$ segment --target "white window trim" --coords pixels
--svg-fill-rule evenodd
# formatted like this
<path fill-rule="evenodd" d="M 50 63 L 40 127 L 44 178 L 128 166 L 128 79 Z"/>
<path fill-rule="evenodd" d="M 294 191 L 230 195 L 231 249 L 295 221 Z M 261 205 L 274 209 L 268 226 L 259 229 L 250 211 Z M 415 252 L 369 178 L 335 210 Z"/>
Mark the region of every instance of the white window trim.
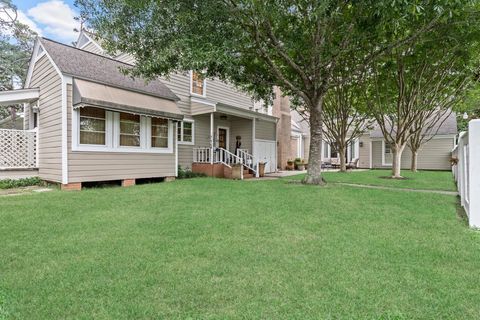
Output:
<path fill-rule="evenodd" d="M 182 129 L 181 130 L 181 139 L 179 139 L 177 138 L 179 146 L 180 145 L 194 145 L 195 139 L 195 121 L 190 119 L 184 119 L 183 121 L 179 121 L 178 124 L 178 128 Z M 192 124 L 192 140 L 191 142 L 185 141 L 183 141 L 183 136 L 184 132 L 183 129 L 183 124 L 184 122 L 188 122 Z M 178 138 L 178 129 L 176 133 L 176 134 Z"/>
<path fill-rule="evenodd" d="M 174 126 L 172 120 L 168 120 L 168 148 L 159 148 L 151 147 L 151 117 L 141 116 L 140 120 L 141 128 L 141 132 L 140 137 L 141 141 L 139 147 L 119 146 L 120 131 L 119 114 L 118 112 L 106 111 L 106 145 L 93 145 L 81 144 L 79 143 L 80 115 L 79 109 L 74 109 L 72 116 L 72 151 L 89 152 L 101 152 L 124 153 L 173 153 L 174 135 Z"/>
<path fill-rule="evenodd" d="M 190 70 L 189 75 L 190 73 L 190 85 L 189 89 L 191 97 L 192 96 L 201 97 L 205 98 L 206 96 L 207 83 L 206 78 L 203 81 L 203 90 L 202 95 L 195 93 L 192 91 L 193 83 L 193 70 Z"/>
<path fill-rule="evenodd" d="M 218 149 L 219 147 L 219 129 L 225 129 L 227 131 L 226 140 L 226 150 L 229 150 L 230 146 L 230 128 L 225 126 L 217 126 L 216 135 L 217 133 L 216 146 Z"/>
<path fill-rule="evenodd" d="M 393 164 L 391 163 L 386 163 L 385 160 L 385 150 L 386 144 L 385 140 L 382 140 L 382 166 L 390 166 Z M 392 152 L 390 153 L 392 156 L 393 158 L 393 154 Z"/>

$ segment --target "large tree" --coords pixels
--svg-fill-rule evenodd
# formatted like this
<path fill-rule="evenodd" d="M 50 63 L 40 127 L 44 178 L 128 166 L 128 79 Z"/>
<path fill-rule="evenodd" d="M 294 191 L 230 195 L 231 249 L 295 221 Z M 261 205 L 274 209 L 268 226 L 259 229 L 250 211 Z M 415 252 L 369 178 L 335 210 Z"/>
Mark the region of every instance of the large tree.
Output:
<path fill-rule="evenodd" d="M 118 50 L 132 54 L 136 59 L 137 65 L 132 73 L 152 77 L 194 69 L 204 71 L 208 77 L 217 77 L 230 82 L 260 98 L 272 97 L 272 88 L 277 85 L 285 94 L 300 100 L 309 114 L 311 141 L 308 170 L 304 183 L 321 184 L 322 109 L 325 96 L 331 84 L 332 72 L 342 61 L 345 56 L 362 55 L 362 62 L 356 68 L 365 68 L 367 62 L 397 46 L 413 40 L 450 15 L 461 9 L 467 1 L 433 0 L 421 6 L 414 0 L 397 2 L 376 0 L 358 1 L 332 0 L 265 1 L 249 0 L 192 0 L 178 1 L 156 0 L 131 1 L 123 0 L 76 0 L 84 16 L 90 17 L 89 24 L 105 41 L 107 49 L 113 52 Z M 385 37 L 396 30 L 407 30 L 397 37 Z"/>

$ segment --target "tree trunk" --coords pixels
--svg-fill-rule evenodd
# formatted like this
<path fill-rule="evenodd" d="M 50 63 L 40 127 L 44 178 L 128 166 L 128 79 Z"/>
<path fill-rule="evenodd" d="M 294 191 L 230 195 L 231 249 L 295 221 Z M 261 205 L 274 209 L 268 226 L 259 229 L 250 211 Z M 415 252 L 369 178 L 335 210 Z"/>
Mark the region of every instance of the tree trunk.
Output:
<path fill-rule="evenodd" d="M 401 176 L 401 158 L 405 145 L 397 145 L 394 147 L 392 147 L 393 156 L 392 163 L 392 178 L 396 179 L 400 179 L 404 177 Z"/>
<path fill-rule="evenodd" d="M 416 150 L 412 150 L 411 161 L 411 171 L 413 172 L 417 172 L 418 155 L 418 151 Z"/>
<path fill-rule="evenodd" d="M 346 172 L 346 166 L 345 147 L 339 147 L 340 166 L 340 172 Z"/>
<path fill-rule="evenodd" d="M 321 166 L 322 144 L 322 129 L 323 121 L 321 113 L 321 109 L 323 100 L 322 98 L 317 105 L 317 107 L 311 111 L 310 118 L 310 139 L 309 160 L 307 172 L 306 176 L 302 182 L 305 184 L 324 185 L 325 183 L 321 175 Z"/>

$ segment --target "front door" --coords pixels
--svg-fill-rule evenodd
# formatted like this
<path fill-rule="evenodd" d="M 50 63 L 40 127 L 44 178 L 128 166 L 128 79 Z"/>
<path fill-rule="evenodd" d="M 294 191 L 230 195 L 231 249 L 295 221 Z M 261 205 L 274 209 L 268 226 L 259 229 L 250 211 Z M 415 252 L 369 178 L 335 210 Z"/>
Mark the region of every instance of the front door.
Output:
<path fill-rule="evenodd" d="M 227 129 L 222 128 L 218 128 L 218 147 L 221 148 L 228 150 L 227 149 Z"/>

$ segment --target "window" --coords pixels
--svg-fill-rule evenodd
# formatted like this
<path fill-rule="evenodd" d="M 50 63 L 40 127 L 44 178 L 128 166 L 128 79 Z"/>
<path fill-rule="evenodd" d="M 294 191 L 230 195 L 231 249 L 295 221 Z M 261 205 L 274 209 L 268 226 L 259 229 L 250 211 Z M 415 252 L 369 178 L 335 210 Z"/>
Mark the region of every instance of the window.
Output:
<path fill-rule="evenodd" d="M 192 71 L 191 74 L 191 93 L 194 94 L 198 95 L 205 96 L 206 92 L 206 81 L 202 74 L 194 71 Z"/>
<path fill-rule="evenodd" d="M 336 158 L 338 157 L 338 153 L 337 148 L 333 142 L 331 145 L 330 143 L 330 158 Z"/>
<path fill-rule="evenodd" d="M 75 115 L 72 119 L 72 151 L 113 152 L 134 153 L 138 152 L 143 153 L 174 153 L 173 142 L 174 134 L 172 121 L 167 119 L 106 110 L 94 107 L 83 107 L 74 110 Z M 188 134 L 186 136 L 188 140 Z"/>
<path fill-rule="evenodd" d="M 80 127 L 79 131 L 80 135 L 80 144 L 97 145 L 105 145 L 106 141 L 106 111 L 103 109 L 91 107 L 84 107 L 80 109 Z"/>
<path fill-rule="evenodd" d="M 140 131 L 141 127 L 140 122 L 140 116 L 132 114 L 124 113 L 120 113 L 120 146 L 129 146 L 140 147 Z"/>
<path fill-rule="evenodd" d="M 323 150 L 324 158 L 327 159 L 329 158 L 329 154 L 328 147 L 329 146 L 327 142 L 323 141 Z"/>
<path fill-rule="evenodd" d="M 151 146 L 154 148 L 167 148 L 168 146 L 168 121 L 167 119 L 157 118 L 151 118 Z"/>
<path fill-rule="evenodd" d="M 177 140 L 180 142 L 193 144 L 193 122 L 183 121 L 178 124 Z"/>
<path fill-rule="evenodd" d="M 389 143 L 387 142 L 385 142 L 385 154 L 390 154 L 391 152 L 391 147 Z"/>

